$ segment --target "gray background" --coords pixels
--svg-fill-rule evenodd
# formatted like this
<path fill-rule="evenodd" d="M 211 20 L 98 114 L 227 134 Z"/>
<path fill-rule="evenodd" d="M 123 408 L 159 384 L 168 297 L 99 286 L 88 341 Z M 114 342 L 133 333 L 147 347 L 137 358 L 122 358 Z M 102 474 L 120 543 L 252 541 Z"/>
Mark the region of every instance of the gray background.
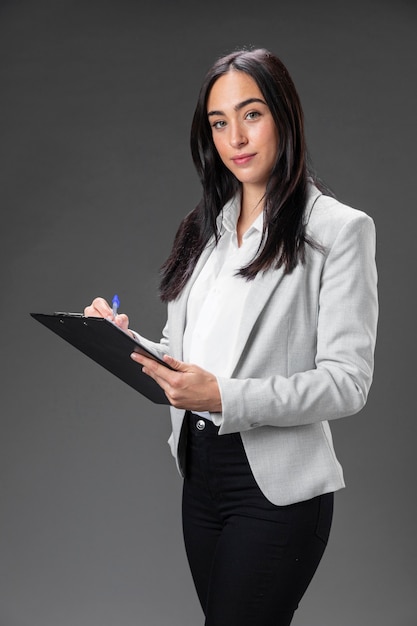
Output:
<path fill-rule="evenodd" d="M 167 254 L 179 219 L 198 202 L 200 191 L 187 146 L 190 122 L 202 76 L 216 57 L 246 43 L 268 47 L 284 59 L 297 85 L 305 109 L 309 146 L 316 168 L 342 201 L 367 211 L 377 224 L 381 311 L 374 383 L 366 408 L 357 416 L 332 424 L 336 446 L 349 487 L 338 494 L 333 532 L 326 556 L 294 620 L 294 626 L 413 626 L 417 624 L 415 466 L 416 419 L 414 390 L 415 318 L 412 295 L 415 290 L 415 190 L 417 15 L 415 2 L 398 0 L 221 2 L 92 0 L 18 1 L 0 3 L 1 299 L 0 587 L 0 626 L 193 626 L 203 623 L 183 551 L 180 521 L 180 481 L 166 445 L 170 427 L 166 409 L 153 405 L 30 319 L 29 311 L 80 310 L 97 294 L 110 298 L 116 291 L 135 328 L 156 340 L 166 316 L 157 296 L 158 269 Z"/>

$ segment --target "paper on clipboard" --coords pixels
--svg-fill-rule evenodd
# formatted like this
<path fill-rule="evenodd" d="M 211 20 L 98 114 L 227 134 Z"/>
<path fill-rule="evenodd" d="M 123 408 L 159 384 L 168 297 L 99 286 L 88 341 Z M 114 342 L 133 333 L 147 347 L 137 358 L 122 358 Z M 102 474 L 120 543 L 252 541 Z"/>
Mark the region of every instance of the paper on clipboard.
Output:
<path fill-rule="evenodd" d="M 85 317 L 81 314 L 63 313 L 44 314 L 40 313 L 30 313 L 32 317 L 72 345 L 77 349 L 153 402 L 159 404 L 169 404 L 164 392 L 154 380 L 142 372 L 142 368 L 130 358 L 130 354 L 134 351 L 155 359 L 166 367 L 170 367 L 156 355 L 152 353 L 137 340 L 133 338 L 107 319 L 92 317 Z"/>

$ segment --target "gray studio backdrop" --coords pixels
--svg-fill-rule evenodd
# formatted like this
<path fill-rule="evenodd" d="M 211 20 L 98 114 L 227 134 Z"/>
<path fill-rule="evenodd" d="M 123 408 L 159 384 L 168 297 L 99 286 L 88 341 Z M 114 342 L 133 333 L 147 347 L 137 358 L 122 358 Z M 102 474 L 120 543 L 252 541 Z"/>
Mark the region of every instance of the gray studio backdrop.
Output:
<path fill-rule="evenodd" d="M 80 310 L 98 294 L 110 299 L 116 291 L 135 328 L 151 338 L 158 339 L 166 314 L 157 297 L 158 269 L 168 252 L 178 221 L 198 202 L 200 191 L 189 153 L 188 134 L 197 93 L 205 71 L 216 57 L 243 45 L 266 46 L 281 56 L 295 79 L 304 105 L 310 151 L 317 170 L 342 201 L 369 212 L 377 224 L 381 312 L 374 384 L 367 407 L 358 415 L 332 424 L 337 451 L 345 470 L 348 488 L 338 494 L 333 532 L 327 553 L 294 621 L 295 626 L 415 626 L 417 622 L 416 585 L 415 426 L 415 309 L 415 189 L 417 14 L 415 3 L 397 0 L 221 2 L 95 0 L 5 1 L 0 2 L 1 302 L 0 585 L 0 626 L 196 626 L 203 623 L 183 551 L 180 520 L 181 484 L 165 442 L 170 433 L 167 409 L 153 405 L 29 318 L 29 311 Z"/>

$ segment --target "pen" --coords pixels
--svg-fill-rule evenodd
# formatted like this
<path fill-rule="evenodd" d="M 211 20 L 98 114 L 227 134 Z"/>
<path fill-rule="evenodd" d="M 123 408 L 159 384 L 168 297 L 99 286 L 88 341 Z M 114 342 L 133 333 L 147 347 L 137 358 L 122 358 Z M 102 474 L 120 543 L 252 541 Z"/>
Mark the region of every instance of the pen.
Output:
<path fill-rule="evenodd" d="M 120 303 L 119 298 L 117 294 L 115 294 L 112 300 L 112 306 L 113 318 L 115 318 L 117 314 L 118 308 L 120 305 Z"/>

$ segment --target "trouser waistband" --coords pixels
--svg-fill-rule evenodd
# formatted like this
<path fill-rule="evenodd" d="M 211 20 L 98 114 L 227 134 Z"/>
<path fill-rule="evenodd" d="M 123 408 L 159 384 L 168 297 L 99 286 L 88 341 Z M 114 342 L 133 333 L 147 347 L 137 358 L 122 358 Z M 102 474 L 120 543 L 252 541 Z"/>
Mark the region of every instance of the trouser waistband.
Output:
<path fill-rule="evenodd" d="M 187 416 L 188 420 L 189 430 L 192 434 L 204 436 L 217 436 L 219 432 L 220 427 L 216 426 L 212 421 L 212 420 L 204 418 L 189 411 Z"/>

